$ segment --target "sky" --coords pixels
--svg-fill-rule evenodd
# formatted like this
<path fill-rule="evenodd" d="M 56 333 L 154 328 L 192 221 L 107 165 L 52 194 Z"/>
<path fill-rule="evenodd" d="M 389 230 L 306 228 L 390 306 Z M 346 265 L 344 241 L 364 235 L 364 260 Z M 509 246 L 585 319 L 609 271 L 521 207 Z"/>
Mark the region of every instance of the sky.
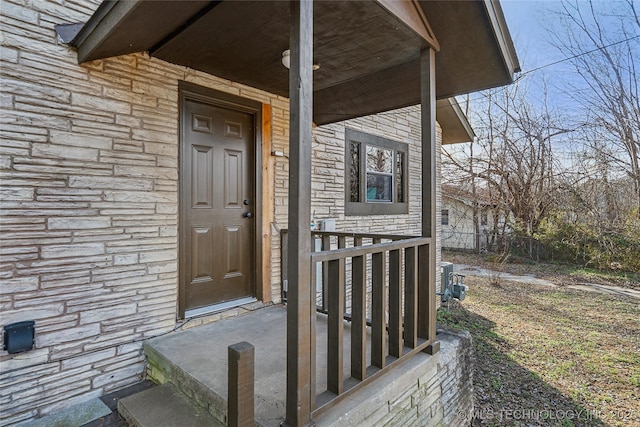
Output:
<path fill-rule="evenodd" d="M 584 109 L 573 98 L 576 93 L 588 90 L 586 84 L 577 73 L 571 61 L 564 61 L 565 55 L 552 45 L 552 33 L 567 35 L 567 30 L 571 30 L 568 23 L 560 16 L 563 6 L 560 0 L 501 0 L 501 4 L 518 56 L 522 71 L 519 75 L 527 92 L 527 99 L 533 104 L 541 105 L 545 98 L 544 91 L 546 91 L 546 102 L 557 115 L 563 118 L 563 123 L 577 123 L 585 118 Z M 616 15 L 625 4 L 620 0 L 593 0 L 598 22 L 602 25 L 607 41 L 614 42 L 624 37 L 620 32 L 620 14 Z M 570 154 L 574 149 L 569 141 L 570 135 L 554 139 L 554 146 L 560 151 Z M 478 99 L 476 109 L 481 113 L 483 109 L 482 94 L 471 94 L 471 107 L 474 111 L 474 98 Z M 586 11 L 589 4 L 586 0 L 568 0 Z M 638 26 L 629 26 L 630 31 L 637 36 L 640 32 Z M 636 8 L 640 9 L 640 0 L 633 0 Z M 640 38 L 634 46 L 640 46 Z M 634 58 L 640 58 L 640 51 Z"/>
<path fill-rule="evenodd" d="M 562 11 L 562 4 L 560 0 L 502 0 L 501 4 L 520 62 L 523 73 L 529 73 L 528 78 L 530 84 L 539 89 L 545 81 L 553 102 L 563 109 L 572 107 L 573 103 L 567 91 L 567 87 L 576 84 L 578 79 L 571 63 L 567 61 L 552 65 L 554 62 L 561 61 L 566 57 L 551 43 L 550 31 L 559 34 L 564 34 L 567 30 L 567 23 L 562 20 L 558 13 Z M 618 34 L 619 23 L 616 16 L 606 16 L 619 10 L 624 2 L 620 0 L 595 0 L 594 3 L 604 31 L 613 34 Z M 589 4 L 584 0 L 571 0 L 585 8 Z M 640 9 L 640 1 L 634 0 L 635 6 Z M 542 68 L 536 71 L 531 70 Z"/>
<path fill-rule="evenodd" d="M 564 129 L 575 129 L 579 131 L 563 133 L 552 138 L 551 142 L 556 160 L 566 168 L 572 169 L 583 161 L 582 153 L 587 149 L 585 136 L 581 124 L 590 120 L 586 108 L 586 101 L 576 102 L 576 96 L 593 94 L 576 70 L 572 62 L 552 44 L 552 33 L 564 35 L 562 40 L 567 40 L 567 33 L 574 29 L 561 15 L 563 4 L 560 0 L 500 0 L 501 5 L 516 49 L 522 71 L 516 74 L 518 93 L 526 92 L 526 101 L 533 110 L 542 111 L 543 101 L 550 109 L 553 124 Z M 633 51 L 636 70 L 640 70 L 640 26 L 629 20 L 630 14 L 621 15 L 620 10 L 628 10 L 628 0 L 593 0 L 597 21 L 602 27 L 604 36 L 608 43 L 614 43 L 629 37 L 636 37 L 630 45 L 638 48 L 638 52 Z M 469 120 L 477 135 L 482 134 L 487 110 L 486 99 L 484 93 L 473 93 L 465 97 L 458 97 L 458 102 L 464 107 L 466 99 L 470 100 Z M 446 149 L 462 160 L 470 155 L 470 144 L 457 144 Z M 588 15 L 588 0 L 564 0 L 578 6 Z M 621 21 L 628 23 L 626 36 L 621 33 Z M 640 11 L 640 0 L 632 0 L 636 9 Z M 507 86 L 493 91 L 511 90 L 515 86 Z M 587 51 L 592 50 L 595 45 L 584 47 Z M 478 156 L 477 147 L 473 154 Z"/>
<path fill-rule="evenodd" d="M 564 55 L 551 45 L 549 30 L 560 32 L 564 30 L 563 26 L 557 13 L 562 5 L 556 0 L 539 1 L 523 0 L 503 0 L 501 3 L 510 32 L 514 42 L 523 74 L 529 72 L 529 81 L 533 89 L 541 90 L 543 80 L 546 84 L 554 104 L 564 109 L 570 101 L 563 92 L 562 88 L 567 86 L 563 83 L 567 80 L 575 80 L 569 63 L 565 63 L 549 66 L 547 65 L 563 59 Z"/>
<path fill-rule="evenodd" d="M 520 60 L 525 69 L 532 69 L 547 64 L 562 57 L 553 49 L 549 48 L 546 26 L 560 27 L 561 25 L 553 12 L 559 9 L 560 5 L 559 1 L 503 0 L 501 5 Z"/>

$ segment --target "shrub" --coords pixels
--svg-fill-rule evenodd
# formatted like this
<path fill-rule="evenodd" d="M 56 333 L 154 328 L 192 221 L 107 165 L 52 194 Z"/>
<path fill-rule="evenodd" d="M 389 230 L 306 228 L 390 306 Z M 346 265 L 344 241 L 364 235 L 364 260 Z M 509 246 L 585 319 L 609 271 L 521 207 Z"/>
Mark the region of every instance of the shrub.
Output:
<path fill-rule="evenodd" d="M 636 215 L 630 214 L 625 222 L 621 224 L 591 223 L 577 220 L 571 221 L 565 214 L 556 213 L 544 221 L 536 238 L 545 246 L 547 258 L 575 263 L 602 269 L 610 269 L 635 272 L 640 272 L 640 221 Z"/>

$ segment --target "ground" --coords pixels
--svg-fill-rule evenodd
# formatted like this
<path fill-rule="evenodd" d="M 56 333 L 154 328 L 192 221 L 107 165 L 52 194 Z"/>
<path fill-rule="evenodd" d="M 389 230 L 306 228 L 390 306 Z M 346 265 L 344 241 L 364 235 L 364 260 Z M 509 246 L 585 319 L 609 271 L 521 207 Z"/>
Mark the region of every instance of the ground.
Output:
<path fill-rule="evenodd" d="M 578 268 L 554 265 L 496 263 L 485 257 L 474 257 L 467 254 L 444 253 L 443 260 L 478 265 L 506 272 L 543 276 L 554 284 L 550 286 L 504 280 L 497 274 L 485 278 L 468 276 L 465 283 L 471 287 L 467 299 L 439 312 L 440 325 L 465 329 L 473 334 L 476 361 L 474 375 L 475 413 L 460 416 L 473 416 L 472 426 L 640 426 L 640 299 L 569 288 L 580 283 L 598 283 L 630 289 L 640 289 L 640 279 L 637 274 L 598 274 L 592 271 L 583 272 Z"/>

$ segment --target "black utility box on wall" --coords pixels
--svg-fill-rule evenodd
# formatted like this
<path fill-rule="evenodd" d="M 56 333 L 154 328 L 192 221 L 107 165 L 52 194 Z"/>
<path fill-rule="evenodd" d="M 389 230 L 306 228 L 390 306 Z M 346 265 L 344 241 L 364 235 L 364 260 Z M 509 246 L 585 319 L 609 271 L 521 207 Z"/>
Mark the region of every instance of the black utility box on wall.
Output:
<path fill-rule="evenodd" d="M 4 340 L 3 349 L 7 351 L 10 354 L 18 353 L 28 351 L 32 349 L 35 341 L 35 321 L 24 321 L 4 326 Z"/>

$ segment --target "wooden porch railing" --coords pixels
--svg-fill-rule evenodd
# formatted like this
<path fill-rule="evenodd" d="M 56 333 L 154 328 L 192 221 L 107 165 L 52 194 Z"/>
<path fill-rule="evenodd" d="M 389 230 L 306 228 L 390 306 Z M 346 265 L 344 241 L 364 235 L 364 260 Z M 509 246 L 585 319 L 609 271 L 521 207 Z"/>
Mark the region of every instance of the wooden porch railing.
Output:
<path fill-rule="evenodd" d="M 316 295 L 317 311 L 327 314 L 327 367 L 326 371 L 327 389 L 316 396 L 313 415 L 315 417 L 367 382 L 372 380 L 400 360 L 423 350 L 432 343 L 435 337 L 429 337 L 428 318 L 430 307 L 428 297 L 428 287 L 436 284 L 428 284 L 429 252 L 430 238 L 395 235 L 312 231 L 313 239 L 319 238 L 322 243 L 320 249 L 311 254 L 312 290 Z M 351 334 L 350 347 L 351 357 L 350 376 L 344 377 L 344 319 L 351 321 Z M 315 277 L 316 265 L 322 265 L 321 287 L 317 290 Z M 287 262 L 286 230 L 283 230 L 283 264 Z M 370 327 L 370 365 L 367 361 L 367 327 Z"/>

